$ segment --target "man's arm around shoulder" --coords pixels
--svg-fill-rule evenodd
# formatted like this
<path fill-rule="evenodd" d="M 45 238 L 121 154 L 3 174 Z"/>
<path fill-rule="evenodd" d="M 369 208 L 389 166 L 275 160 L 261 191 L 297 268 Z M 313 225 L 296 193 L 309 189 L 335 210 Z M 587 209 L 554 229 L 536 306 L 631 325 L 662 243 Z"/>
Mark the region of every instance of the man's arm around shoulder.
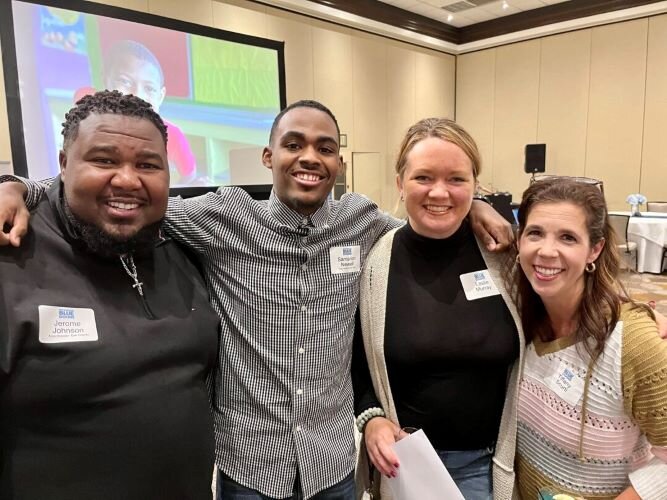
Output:
<path fill-rule="evenodd" d="M 2 176 L 0 179 L 0 223 L 2 230 L 0 233 L 0 246 L 4 246 L 11 245 L 15 247 L 20 247 L 21 239 L 27 232 L 30 214 L 26 205 L 24 198 L 28 191 L 27 186 L 18 179 L 11 176 Z"/>

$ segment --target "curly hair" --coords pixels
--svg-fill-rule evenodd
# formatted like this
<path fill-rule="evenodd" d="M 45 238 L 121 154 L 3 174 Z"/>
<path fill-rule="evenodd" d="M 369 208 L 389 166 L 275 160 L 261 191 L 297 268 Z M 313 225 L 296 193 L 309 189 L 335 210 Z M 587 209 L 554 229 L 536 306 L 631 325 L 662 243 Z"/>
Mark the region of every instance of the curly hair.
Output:
<path fill-rule="evenodd" d="M 596 268 L 592 273 L 584 273 L 585 285 L 575 318 L 577 325 L 573 334 L 594 361 L 602 352 L 607 338 L 611 333 L 619 319 L 621 303 L 629 303 L 648 312 L 651 317 L 655 317 L 649 307 L 632 301 L 618 279 L 620 263 L 615 234 L 609 221 L 607 208 L 603 193 L 594 185 L 561 178 L 535 182 L 524 192 L 518 215 L 519 226 L 517 238 L 520 239 L 530 213 L 536 205 L 544 203 L 570 203 L 580 208 L 585 215 L 585 223 L 591 247 L 604 240 L 605 244 L 595 262 Z M 514 259 L 508 259 L 506 275 L 513 298 L 519 309 L 526 340 L 530 341 L 537 337 L 544 341 L 554 340 L 554 336 L 544 304 L 533 288 L 519 265 L 511 265 Z"/>
<path fill-rule="evenodd" d="M 155 112 L 150 104 L 136 96 L 123 94 L 118 91 L 104 90 L 85 96 L 76 102 L 75 106 L 66 113 L 65 120 L 62 124 L 62 134 L 64 138 L 64 147 L 65 151 L 77 137 L 79 124 L 91 114 L 115 114 L 145 119 L 154 124 L 159 131 L 166 146 L 167 142 L 167 129 L 161 117 Z"/>
<path fill-rule="evenodd" d="M 278 113 L 273 122 L 270 132 L 269 139 L 269 144 L 273 141 L 275 133 L 279 123 L 284 115 L 293 109 L 298 108 L 306 108 L 315 109 L 323 112 L 329 116 L 333 121 L 336 127 L 337 133 L 338 133 L 337 142 L 340 140 L 340 129 L 337 121 L 332 111 L 320 102 L 312 100 L 299 100 L 289 105 Z"/>

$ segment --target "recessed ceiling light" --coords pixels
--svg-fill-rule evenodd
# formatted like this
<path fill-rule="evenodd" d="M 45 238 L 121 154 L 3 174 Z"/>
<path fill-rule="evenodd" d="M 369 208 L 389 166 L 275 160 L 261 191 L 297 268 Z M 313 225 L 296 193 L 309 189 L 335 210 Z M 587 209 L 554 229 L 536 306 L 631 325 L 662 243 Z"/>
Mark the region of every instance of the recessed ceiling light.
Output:
<path fill-rule="evenodd" d="M 507 10 L 509 7 L 509 5 L 507 1 L 503 1 L 502 5 L 502 9 L 505 10 Z"/>
<path fill-rule="evenodd" d="M 451 14 L 450 13 L 447 17 L 447 21 L 450 22 L 453 20 L 453 15 Z"/>

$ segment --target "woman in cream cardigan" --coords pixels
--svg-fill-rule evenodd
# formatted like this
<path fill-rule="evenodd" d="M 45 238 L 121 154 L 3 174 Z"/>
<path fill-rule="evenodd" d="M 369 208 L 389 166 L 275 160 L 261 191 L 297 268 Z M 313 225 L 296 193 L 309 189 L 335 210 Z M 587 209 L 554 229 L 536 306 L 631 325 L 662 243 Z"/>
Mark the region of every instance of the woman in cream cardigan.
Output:
<path fill-rule="evenodd" d="M 474 140 L 452 120 L 431 118 L 412 125 L 402 143 L 396 167 L 397 184 L 408 215 L 408 224 L 385 235 L 372 249 L 362 273 L 360 311 L 363 344 L 357 339 L 355 360 L 365 350 L 367 365 L 355 365 L 355 398 L 357 425 L 363 436 L 357 478 L 360 492 L 372 487 L 374 498 L 391 499 L 385 478 L 400 474 L 400 465 L 390 446 L 402 436 L 401 427 L 422 428 L 467 500 L 511 499 L 514 491 L 514 455 L 516 435 L 516 389 L 524 342 L 519 319 L 500 277 L 504 256 L 490 254 L 475 238 L 467 218 L 480 169 L 480 156 Z M 371 482 L 367 458 L 374 465 L 375 477 Z"/>

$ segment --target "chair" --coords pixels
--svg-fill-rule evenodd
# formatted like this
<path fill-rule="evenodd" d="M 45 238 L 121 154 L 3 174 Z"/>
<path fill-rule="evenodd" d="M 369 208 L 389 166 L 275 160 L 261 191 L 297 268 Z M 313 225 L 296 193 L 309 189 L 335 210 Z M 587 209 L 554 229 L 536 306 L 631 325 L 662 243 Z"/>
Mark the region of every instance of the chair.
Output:
<path fill-rule="evenodd" d="M 647 211 L 652 212 L 658 212 L 667 213 L 667 201 L 648 201 L 647 204 Z"/>
<path fill-rule="evenodd" d="M 630 216 L 624 215 L 615 215 L 609 214 L 609 221 L 617 237 L 617 248 L 626 254 L 631 256 L 634 251 L 635 255 L 635 270 L 638 270 L 638 257 L 637 244 L 634 242 L 628 241 L 628 228 Z"/>

